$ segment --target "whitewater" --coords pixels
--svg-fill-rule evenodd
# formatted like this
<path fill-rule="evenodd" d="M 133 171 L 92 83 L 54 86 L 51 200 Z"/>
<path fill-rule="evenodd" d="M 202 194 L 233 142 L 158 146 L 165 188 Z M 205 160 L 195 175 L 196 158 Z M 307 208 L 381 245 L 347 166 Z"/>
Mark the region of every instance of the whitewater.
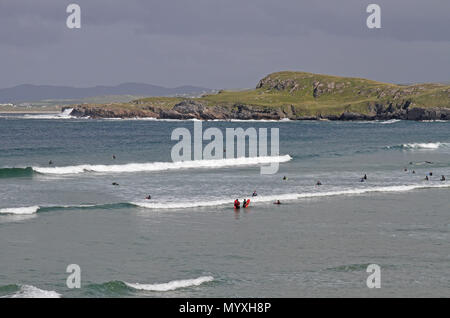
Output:
<path fill-rule="evenodd" d="M 122 173 L 145 172 L 161 171 L 168 170 L 208 168 L 209 169 L 214 169 L 228 167 L 266 164 L 287 162 L 293 159 L 290 155 L 286 155 L 282 156 L 247 157 L 226 159 L 202 160 L 198 160 L 175 162 L 162 162 L 140 163 L 131 163 L 119 165 L 88 165 L 90 164 L 61 167 L 31 167 L 36 172 L 44 174 L 76 174 L 88 172 L 107 173 Z"/>

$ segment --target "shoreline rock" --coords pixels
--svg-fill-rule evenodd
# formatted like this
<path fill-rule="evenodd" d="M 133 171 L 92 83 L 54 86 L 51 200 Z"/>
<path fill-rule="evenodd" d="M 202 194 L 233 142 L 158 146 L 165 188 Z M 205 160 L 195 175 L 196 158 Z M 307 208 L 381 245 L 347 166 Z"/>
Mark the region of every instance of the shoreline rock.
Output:
<path fill-rule="evenodd" d="M 364 114 L 353 112 L 344 112 L 340 114 L 321 114 L 314 116 L 306 116 L 296 115 L 294 111 L 286 111 L 281 109 L 267 108 L 237 104 L 232 107 L 216 106 L 206 106 L 198 101 L 190 100 L 185 100 L 168 109 L 160 107 L 154 106 L 135 108 L 130 109 L 117 107 L 82 105 L 63 107 L 62 110 L 73 108 L 70 115 L 81 118 L 91 118 L 95 119 L 108 118 L 140 118 L 173 119 L 184 120 L 188 119 L 211 120 L 229 120 L 233 119 L 244 120 L 280 120 L 284 119 L 297 120 L 318 120 L 341 121 L 360 121 L 389 120 L 394 119 L 420 121 L 423 120 L 450 120 L 450 108 L 401 108 L 379 107 L 369 114 Z"/>

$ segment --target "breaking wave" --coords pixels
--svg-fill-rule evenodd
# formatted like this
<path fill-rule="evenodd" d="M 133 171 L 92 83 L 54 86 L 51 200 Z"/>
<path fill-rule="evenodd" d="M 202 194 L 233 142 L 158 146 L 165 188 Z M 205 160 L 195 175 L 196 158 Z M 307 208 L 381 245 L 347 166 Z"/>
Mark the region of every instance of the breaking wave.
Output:
<path fill-rule="evenodd" d="M 390 119 L 392 120 L 381 121 L 377 123 L 384 124 L 395 124 L 393 123 L 401 122 L 401 120 L 397 119 Z"/>
<path fill-rule="evenodd" d="M 167 283 L 147 284 L 133 283 L 123 282 L 129 287 L 137 290 L 150 291 L 163 292 L 168 291 L 172 291 L 180 288 L 184 288 L 198 286 L 204 283 L 213 281 L 215 279 L 211 276 L 204 276 L 194 279 L 178 280 L 171 281 Z"/>
<path fill-rule="evenodd" d="M 93 204 L 71 205 L 40 206 L 21 207 L 15 208 L 0 208 L 0 214 L 28 215 L 33 214 L 44 212 L 48 212 L 60 210 L 87 210 L 96 209 L 109 210 L 134 207 L 137 206 L 131 203 L 109 203 L 107 204 Z"/>
<path fill-rule="evenodd" d="M 385 147 L 388 149 L 392 149 L 413 150 L 420 150 L 418 149 L 425 150 L 435 150 L 441 148 L 446 148 L 450 146 L 450 143 L 445 143 L 437 142 L 433 143 L 429 142 L 431 143 L 410 143 Z"/>
<path fill-rule="evenodd" d="M 255 165 L 287 162 L 293 159 L 288 155 L 283 156 L 248 157 L 227 159 L 205 160 L 199 160 L 175 162 L 163 162 L 141 163 L 132 163 L 120 165 L 82 165 L 59 167 L 33 167 L 32 170 L 42 174 L 78 174 L 87 172 L 106 173 L 120 173 L 147 172 L 182 169 L 205 168 L 219 168 L 233 166 Z"/>
<path fill-rule="evenodd" d="M 61 113 L 49 114 L 40 114 L 38 115 L 26 114 L 22 117 L 25 119 L 72 119 L 77 117 L 71 116 L 71 112 L 74 110 L 71 108 L 70 109 L 66 109 L 62 112 Z"/>
<path fill-rule="evenodd" d="M 174 209 L 182 209 L 222 206 L 227 205 L 231 207 L 236 197 L 230 197 L 221 199 L 202 201 L 190 201 L 170 202 L 166 201 L 158 202 L 131 202 L 119 203 L 97 204 L 75 205 L 66 205 L 44 206 L 45 207 L 36 206 L 13 208 L 4 208 L 0 209 L 0 214 L 23 215 L 29 215 L 44 212 L 63 210 L 97 210 L 95 209 L 108 210 L 130 208 L 141 208 L 157 210 Z M 322 192 L 284 193 L 286 194 L 260 195 L 256 197 L 246 196 L 252 200 L 252 204 L 265 203 L 270 203 L 279 200 L 283 202 L 305 199 L 326 197 L 348 195 L 348 196 L 379 192 L 404 192 L 421 189 L 438 188 L 450 188 L 450 184 L 446 183 L 438 184 L 422 184 L 372 187 L 364 188 L 355 188 Z M 246 197 L 244 196 L 239 196 L 239 199 Z"/>
<path fill-rule="evenodd" d="M 446 188 L 450 187 L 450 184 L 438 184 L 434 185 L 416 184 L 414 185 L 404 185 L 379 187 L 361 188 L 356 188 L 323 192 L 315 192 L 293 193 L 273 195 L 253 197 L 250 197 L 252 204 L 274 202 L 275 200 L 288 201 L 312 198 L 328 197 L 332 196 L 351 195 L 357 195 L 378 192 L 405 192 L 418 189 L 437 188 Z M 233 197 L 219 200 L 202 201 L 170 202 L 160 203 L 162 202 L 131 202 L 131 204 L 141 208 L 154 209 L 182 209 L 198 207 L 204 207 L 226 205 L 232 205 L 235 198 Z"/>
<path fill-rule="evenodd" d="M 4 208 L 0 209 L 0 214 L 7 214 L 24 215 L 28 215 L 37 213 L 37 211 L 41 208 L 38 206 L 30 206 L 32 207 L 28 207 L 8 208 Z"/>
<path fill-rule="evenodd" d="M 399 119 L 391 119 L 389 120 L 374 120 L 356 121 L 352 121 L 353 123 L 368 124 L 382 124 L 384 125 L 388 124 L 392 124 L 403 121 Z"/>
<path fill-rule="evenodd" d="M 55 291 L 49 291 L 41 289 L 31 285 L 8 285 L 0 289 L 9 290 L 15 293 L 0 297 L 2 298 L 60 298 L 63 296 Z"/>

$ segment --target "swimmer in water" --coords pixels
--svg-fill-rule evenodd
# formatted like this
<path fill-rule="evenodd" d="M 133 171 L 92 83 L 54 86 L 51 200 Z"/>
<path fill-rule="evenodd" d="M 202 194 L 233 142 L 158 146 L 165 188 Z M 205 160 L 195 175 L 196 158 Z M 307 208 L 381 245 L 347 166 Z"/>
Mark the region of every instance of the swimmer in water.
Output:
<path fill-rule="evenodd" d="M 425 181 L 429 181 L 429 179 L 427 175 L 425 178 Z"/>
<path fill-rule="evenodd" d="M 51 165 L 53 164 L 52 160 L 50 160 L 48 164 Z"/>
<path fill-rule="evenodd" d="M 113 182 L 112 185 L 115 186 L 119 186 L 119 184 L 115 182 Z"/>
<path fill-rule="evenodd" d="M 277 200 L 273 203 L 279 205 L 281 204 L 280 200 Z"/>
<path fill-rule="evenodd" d="M 149 195 L 144 199 L 150 200 L 151 199 L 151 195 Z"/>
<path fill-rule="evenodd" d="M 284 175 L 283 180 L 287 180 L 289 179 L 285 176 Z"/>
<path fill-rule="evenodd" d="M 112 159 L 116 159 L 116 157 L 113 153 L 112 158 Z"/>
<path fill-rule="evenodd" d="M 441 178 L 440 182 L 441 181 L 446 181 L 446 179 L 444 175 L 442 175 Z"/>
<path fill-rule="evenodd" d="M 318 182 L 317 180 L 316 186 L 321 186 L 322 184 L 320 180 Z"/>
<path fill-rule="evenodd" d="M 253 197 L 257 196 L 257 194 L 256 190 L 255 190 L 252 195 Z"/>

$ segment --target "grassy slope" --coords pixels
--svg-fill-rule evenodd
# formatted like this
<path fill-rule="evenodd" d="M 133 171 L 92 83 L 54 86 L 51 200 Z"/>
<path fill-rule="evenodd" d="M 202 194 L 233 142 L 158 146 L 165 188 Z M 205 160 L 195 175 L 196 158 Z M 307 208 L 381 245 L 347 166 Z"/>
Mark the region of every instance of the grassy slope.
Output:
<path fill-rule="evenodd" d="M 418 84 L 409 86 L 383 83 L 365 79 L 333 76 L 301 72 L 278 72 L 266 76 L 260 83 L 256 89 L 241 91 L 222 91 L 217 94 L 207 95 L 196 100 L 209 106 L 214 106 L 218 105 L 231 108 L 241 105 L 262 108 L 281 108 L 288 112 L 294 108 L 297 115 L 309 116 L 318 114 L 337 115 L 345 111 L 349 111 L 366 114 L 373 110 L 375 104 L 392 105 L 401 105 L 407 101 L 411 103 L 409 107 L 445 107 L 450 108 L 450 85 L 434 84 Z M 153 106 L 170 109 L 185 98 L 179 97 L 151 97 L 136 100 L 130 103 L 106 104 L 107 108 L 117 108 L 135 110 Z M 314 87 L 318 87 L 315 94 Z"/>
<path fill-rule="evenodd" d="M 360 113 L 369 113 L 369 106 L 378 103 L 390 103 L 399 104 L 407 100 L 411 102 L 411 107 L 450 107 L 450 86 L 438 84 L 428 84 L 405 86 L 384 83 L 363 79 L 332 76 L 300 72 L 279 72 L 268 75 L 256 89 L 238 92 L 224 91 L 219 94 L 206 96 L 201 99 L 209 105 L 219 104 L 224 105 L 242 104 L 274 108 L 294 106 L 298 113 L 305 115 L 330 114 L 339 114 L 346 110 Z M 314 96 L 314 87 L 319 83 L 323 84 L 322 91 L 318 96 Z"/>

